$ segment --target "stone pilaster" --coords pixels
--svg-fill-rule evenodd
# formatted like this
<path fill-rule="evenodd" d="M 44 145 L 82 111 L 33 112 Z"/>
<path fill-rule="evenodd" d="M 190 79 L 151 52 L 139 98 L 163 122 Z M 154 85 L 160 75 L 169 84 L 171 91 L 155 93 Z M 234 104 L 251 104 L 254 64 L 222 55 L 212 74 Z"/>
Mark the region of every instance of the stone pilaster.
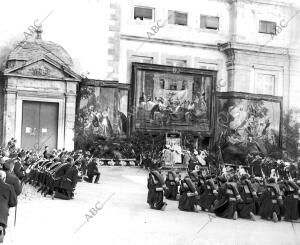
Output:
<path fill-rule="evenodd" d="M 110 14 L 109 37 L 108 42 L 109 46 L 108 51 L 108 61 L 107 59 L 108 69 L 107 74 L 108 74 L 106 79 L 111 80 L 118 80 L 119 72 L 119 67 L 120 45 L 120 32 L 121 22 L 120 24 L 121 12 L 120 6 L 119 4 L 115 2 L 110 4 Z"/>
<path fill-rule="evenodd" d="M 3 138 L 2 142 L 5 146 L 11 138 L 15 138 L 15 134 L 16 114 L 16 100 L 17 92 L 13 89 L 6 89 L 4 96 L 4 100 L 3 123 L 3 135 L 2 133 Z"/>
<path fill-rule="evenodd" d="M 74 140 L 75 130 L 74 132 L 75 126 L 76 105 L 76 83 L 68 82 L 67 85 L 67 92 L 65 96 L 65 141 L 64 145 L 66 149 L 66 150 L 71 151 L 74 149 Z"/>
<path fill-rule="evenodd" d="M 75 114 L 76 96 L 74 95 L 66 95 L 66 104 L 65 102 L 66 108 L 65 127 L 65 146 L 66 150 L 71 151 L 74 149 L 74 134 L 75 118 Z"/>
<path fill-rule="evenodd" d="M 290 71 L 290 75 L 289 94 L 289 99 L 290 97 L 289 104 L 289 108 L 291 109 L 295 109 L 300 110 L 300 105 L 299 101 L 300 89 L 299 81 L 300 77 L 300 56 L 296 54 L 291 52 L 289 61 Z M 298 49 L 297 51 L 300 53 L 300 52 Z M 299 123 L 300 121 L 300 116 L 299 118 Z"/>

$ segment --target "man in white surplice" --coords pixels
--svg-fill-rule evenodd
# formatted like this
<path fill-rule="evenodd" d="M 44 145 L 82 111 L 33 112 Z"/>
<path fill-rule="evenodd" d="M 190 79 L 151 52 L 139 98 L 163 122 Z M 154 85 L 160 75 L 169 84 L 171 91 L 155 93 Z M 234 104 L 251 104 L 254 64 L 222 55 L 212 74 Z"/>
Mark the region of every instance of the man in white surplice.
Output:
<path fill-rule="evenodd" d="M 172 151 L 170 149 L 170 145 L 166 145 L 165 147 L 167 148 L 163 149 L 162 155 L 163 153 L 163 159 L 165 163 L 165 165 L 171 165 L 173 164 L 172 155 Z"/>
<path fill-rule="evenodd" d="M 172 147 L 173 153 L 172 151 L 173 159 L 173 164 L 182 163 L 182 150 L 180 145 L 176 144 L 175 143 Z"/>

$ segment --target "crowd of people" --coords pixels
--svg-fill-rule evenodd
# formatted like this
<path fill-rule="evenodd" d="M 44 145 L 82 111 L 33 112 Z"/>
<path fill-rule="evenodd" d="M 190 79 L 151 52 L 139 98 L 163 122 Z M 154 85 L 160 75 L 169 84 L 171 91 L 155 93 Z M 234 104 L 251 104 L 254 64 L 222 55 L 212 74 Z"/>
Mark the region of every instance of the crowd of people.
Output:
<path fill-rule="evenodd" d="M 9 213 L 9 208 L 17 207 L 17 197 L 21 194 L 23 185 L 27 183 L 32 185 L 45 197 L 49 195 L 52 199 L 57 198 L 68 200 L 73 198 L 77 182 L 83 179 L 87 182 L 91 182 L 98 183 L 100 177 L 100 173 L 98 169 L 98 160 L 91 155 L 90 152 L 76 151 L 69 152 L 64 149 L 60 150 L 54 150 L 50 151 L 46 145 L 42 154 L 32 151 L 27 151 L 15 148 L 16 140 L 11 138 L 6 148 L 0 149 L 0 242 L 3 241 Z"/>
<path fill-rule="evenodd" d="M 300 215 L 300 172 L 299 166 L 289 163 L 258 155 L 248 155 L 246 166 L 219 164 L 205 151 L 198 152 L 194 151 L 194 157 L 185 157 L 183 162 L 188 166 L 184 178 L 177 172 L 169 169 L 165 177 L 159 170 L 160 164 L 154 164 L 150 156 L 141 157 L 139 166 L 149 168 L 147 203 L 152 209 L 164 210 L 168 204 L 163 199 L 178 200 L 178 208 L 183 211 L 200 211 L 213 212 L 216 216 L 233 219 L 242 218 L 255 220 L 259 216 L 264 219 L 271 219 L 275 222 L 282 220 L 291 221 L 298 220 Z M 27 151 L 16 148 L 16 142 L 13 138 L 4 149 L 0 149 L 0 242 L 3 241 L 10 207 L 17 207 L 17 197 L 21 194 L 23 185 L 30 184 L 45 197 L 58 198 L 68 200 L 73 199 L 77 182 L 83 180 L 90 183 L 99 183 L 100 175 L 99 166 L 104 165 L 103 161 L 89 152 L 80 150 L 69 152 L 64 149 L 49 151 L 47 145 L 41 154 L 34 151 Z M 115 163 L 122 164 L 115 159 Z M 175 167 L 172 161 L 171 168 Z"/>
<path fill-rule="evenodd" d="M 177 200 L 179 210 L 197 212 L 202 211 L 211 212 L 220 217 L 232 219 L 243 218 L 255 221 L 259 215 L 262 219 L 272 220 L 275 222 L 282 220 L 289 221 L 295 221 L 299 219 L 300 215 L 300 185 L 299 170 L 294 171 L 294 169 L 281 161 L 276 161 L 271 164 L 271 159 L 267 158 L 263 158 L 259 156 L 253 156 L 249 165 L 241 166 L 226 164 L 220 165 L 218 169 L 213 166 L 202 166 L 192 170 L 187 171 L 183 178 L 180 173 L 171 170 L 167 171 L 166 175 L 162 174 L 160 170 L 151 170 L 148 179 L 148 193 L 147 202 L 152 209 L 165 210 L 167 204 L 164 199 Z"/>

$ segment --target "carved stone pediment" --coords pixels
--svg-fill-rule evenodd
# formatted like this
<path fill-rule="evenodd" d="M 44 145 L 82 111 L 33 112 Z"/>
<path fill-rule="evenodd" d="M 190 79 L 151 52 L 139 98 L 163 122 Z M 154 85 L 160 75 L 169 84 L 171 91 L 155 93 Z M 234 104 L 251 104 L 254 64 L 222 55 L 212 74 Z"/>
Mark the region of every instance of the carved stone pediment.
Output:
<path fill-rule="evenodd" d="M 49 63 L 44 61 L 45 60 L 40 60 L 35 63 L 31 64 L 20 69 L 15 71 L 18 74 L 22 75 L 39 77 L 52 78 L 63 78 L 68 77 L 66 78 L 71 78 L 71 76 Z"/>
<path fill-rule="evenodd" d="M 13 75 L 15 74 L 21 76 L 23 75 L 27 77 L 37 77 L 55 79 L 72 79 L 76 80 L 78 79 L 78 75 L 77 75 L 69 69 L 67 68 L 48 61 L 48 60 L 44 59 L 40 59 L 40 60 L 25 64 L 22 66 L 16 68 L 10 69 L 5 70 L 5 74 L 8 75 Z"/>

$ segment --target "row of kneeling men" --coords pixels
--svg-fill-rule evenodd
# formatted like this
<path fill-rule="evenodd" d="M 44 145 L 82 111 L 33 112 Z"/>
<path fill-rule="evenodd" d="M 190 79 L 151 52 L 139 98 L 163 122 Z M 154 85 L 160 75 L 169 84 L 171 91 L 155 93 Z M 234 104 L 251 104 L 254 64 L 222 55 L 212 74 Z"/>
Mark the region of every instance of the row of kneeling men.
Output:
<path fill-rule="evenodd" d="M 225 176 L 224 175 L 216 176 L 198 174 L 196 171 L 190 172 L 183 178 L 177 173 L 169 170 L 165 177 L 158 171 L 150 171 L 148 179 L 148 193 L 147 202 L 152 209 L 164 210 L 167 204 L 164 200 L 164 197 L 171 200 L 179 200 L 178 208 L 183 211 L 193 211 L 197 212 L 202 211 L 214 212 L 216 216 L 232 219 L 243 218 L 256 220 L 256 215 L 260 215 L 262 219 L 271 219 L 275 222 L 282 220 L 282 218 L 287 221 L 295 220 L 299 219 L 300 213 L 300 202 L 299 198 L 300 190 L 300 184 L 299 180 L 282 180 L 277 182 L 272 178 L 264 179 L 246 174 L 241 175 Z"/>
<path fill-rule="evenodd" d="M 68 200 L 73 198 L 76 185 L 78 180 L 78 176 L 79 172 L 78 165 L 71 156 L 66 159 L 62 161 L 58 158 L 48 159 L 43 158 L 36 160 L 30 164 L 30 167 L 27 171 L 26 178 L 24 182 L 29 183 L 38 188 L 38 192 L 40 192 L 45 196 L 50 195 L 54 198 L 64 199 Z"/>

